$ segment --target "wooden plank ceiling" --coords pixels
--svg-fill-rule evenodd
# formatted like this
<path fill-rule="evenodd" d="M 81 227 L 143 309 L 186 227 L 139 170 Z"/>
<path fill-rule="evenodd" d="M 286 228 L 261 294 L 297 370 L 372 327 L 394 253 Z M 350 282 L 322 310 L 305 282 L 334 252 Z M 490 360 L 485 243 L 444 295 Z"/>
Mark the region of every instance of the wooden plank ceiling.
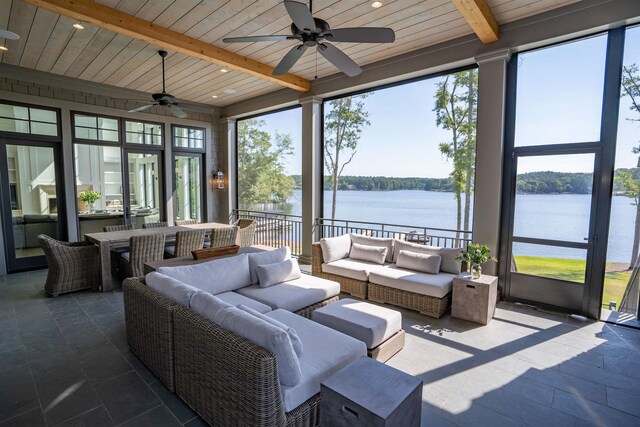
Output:
<path fill-rule="evenodd" d="M 22 36 L 18 41 L 0 39 L 9 50 L 0 52 L 0 62 L 90 81 L 152 93 L 161 90 L 161 68 L 156 46 L 83 23 L 85 30 L 76 30 L 72 25 L 77 21 L 17 0 L 0 0 L 0 26 Z M 289 34 L 290 19 L 280 0 L 97 0 L 102 4 L 128 14 L 275 67 L 295 42 L 291 41 L 267 43 L 224 44 L 222 38 L 251 35 Z M 451 0 L 385 0 L 380 8 L 371 8 L 371 1 L 349 0 L 315 0 L 313 15 L 329 22 L 332 28 L 363 26 L 391 27 L 397 35 L 394 44 L 334 43 L 361 66 L 448 40 L 474 33 Z M 167 91 L 180 99 L 218 106 L 223 106 L 281 89 L 278 85 L 237 71 L 221 72 L 221 67 L 180 53 L 170 52 L 166 62 Z M 498 23 L 502 24 L 572 3 L 579 0 L 486 0 Z M 339 72 L 313 49 L 309 49 L 290 72 L 310 80 Z"/>

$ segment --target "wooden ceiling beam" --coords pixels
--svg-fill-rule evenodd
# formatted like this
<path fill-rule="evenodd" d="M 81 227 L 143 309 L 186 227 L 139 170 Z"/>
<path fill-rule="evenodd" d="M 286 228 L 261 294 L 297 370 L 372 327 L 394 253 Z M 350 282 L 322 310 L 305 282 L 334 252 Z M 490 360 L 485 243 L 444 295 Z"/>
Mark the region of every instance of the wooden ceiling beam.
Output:
<path fill-rule="evenodd" d="M 487 0 L 451 0 L 482 42 L 486 44 L 494 42 L 499 39 L 499 25 L 486 1 Z"/>
<path fill-rule="evenodd" d="M 272 76 L 274 67 L 185 35 L 108 7 L 90 0 L 22 0 L 25 2 L 47 10 L 121 34 L 170 50 L 200 59 L 290 88 L 304 93 L 310 90 L 310 82 L 302 77 L 289 73 L 279 76 Z"/>

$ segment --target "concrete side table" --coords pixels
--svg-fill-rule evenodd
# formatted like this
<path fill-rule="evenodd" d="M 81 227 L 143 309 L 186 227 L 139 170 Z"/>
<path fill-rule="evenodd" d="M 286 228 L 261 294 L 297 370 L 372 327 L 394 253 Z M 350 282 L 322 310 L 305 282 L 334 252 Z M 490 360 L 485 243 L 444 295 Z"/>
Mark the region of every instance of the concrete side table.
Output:
<path fill-rule="evenodd" d="M 452 302 L 452 316 L 463 319 L 486 325 L 490 321 L 494 314 L 497 296 L 498 277 L 489 275 L 483 275 L 478 279 L 474 279 L 469 275 L 460 275 L 453 279 Z"/>

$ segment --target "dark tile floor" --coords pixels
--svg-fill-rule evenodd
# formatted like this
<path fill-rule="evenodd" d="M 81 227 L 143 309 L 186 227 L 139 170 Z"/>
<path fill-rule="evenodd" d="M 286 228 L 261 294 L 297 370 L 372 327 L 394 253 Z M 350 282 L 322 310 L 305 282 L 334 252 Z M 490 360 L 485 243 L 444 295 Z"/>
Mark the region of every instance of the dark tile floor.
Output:
<path fill-rule="evenodd" d="M 446 316 L 436 319 L 403 310 L 403 327 L 407 333 L 405 348 L 387 363 L 423 380 L 422 426 L 451 426 L 460 425 L 483 426 L 640 426 L 640 332 L 599 322 L 583 321 L 552 313 L 538 311 L 512 304 L 500 303 L 493 320 L 486 327 Z M 125 339 L 122 292 L 105 293 L 83 292 L 48 299 L 42 291 L 46 270 L 0 277 L 0 426 L 62 425 L 67 426 L 188 426 L 205 425 L 191 409 L 161 384 L 128 349 Z"/>

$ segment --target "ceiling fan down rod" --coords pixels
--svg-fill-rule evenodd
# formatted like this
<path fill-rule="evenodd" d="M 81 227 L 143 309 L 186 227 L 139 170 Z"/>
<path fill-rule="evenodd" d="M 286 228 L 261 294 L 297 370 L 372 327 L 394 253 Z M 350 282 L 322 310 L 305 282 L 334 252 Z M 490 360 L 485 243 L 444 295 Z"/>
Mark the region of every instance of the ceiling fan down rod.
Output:
<path fill-rule="evenodd" d="M 166 93 L 165 88 L 165 57 L 167 56 L 167 52 L 163 50 L 158 51 L 158 52 L 162 59 L 162 93 Z"/>

